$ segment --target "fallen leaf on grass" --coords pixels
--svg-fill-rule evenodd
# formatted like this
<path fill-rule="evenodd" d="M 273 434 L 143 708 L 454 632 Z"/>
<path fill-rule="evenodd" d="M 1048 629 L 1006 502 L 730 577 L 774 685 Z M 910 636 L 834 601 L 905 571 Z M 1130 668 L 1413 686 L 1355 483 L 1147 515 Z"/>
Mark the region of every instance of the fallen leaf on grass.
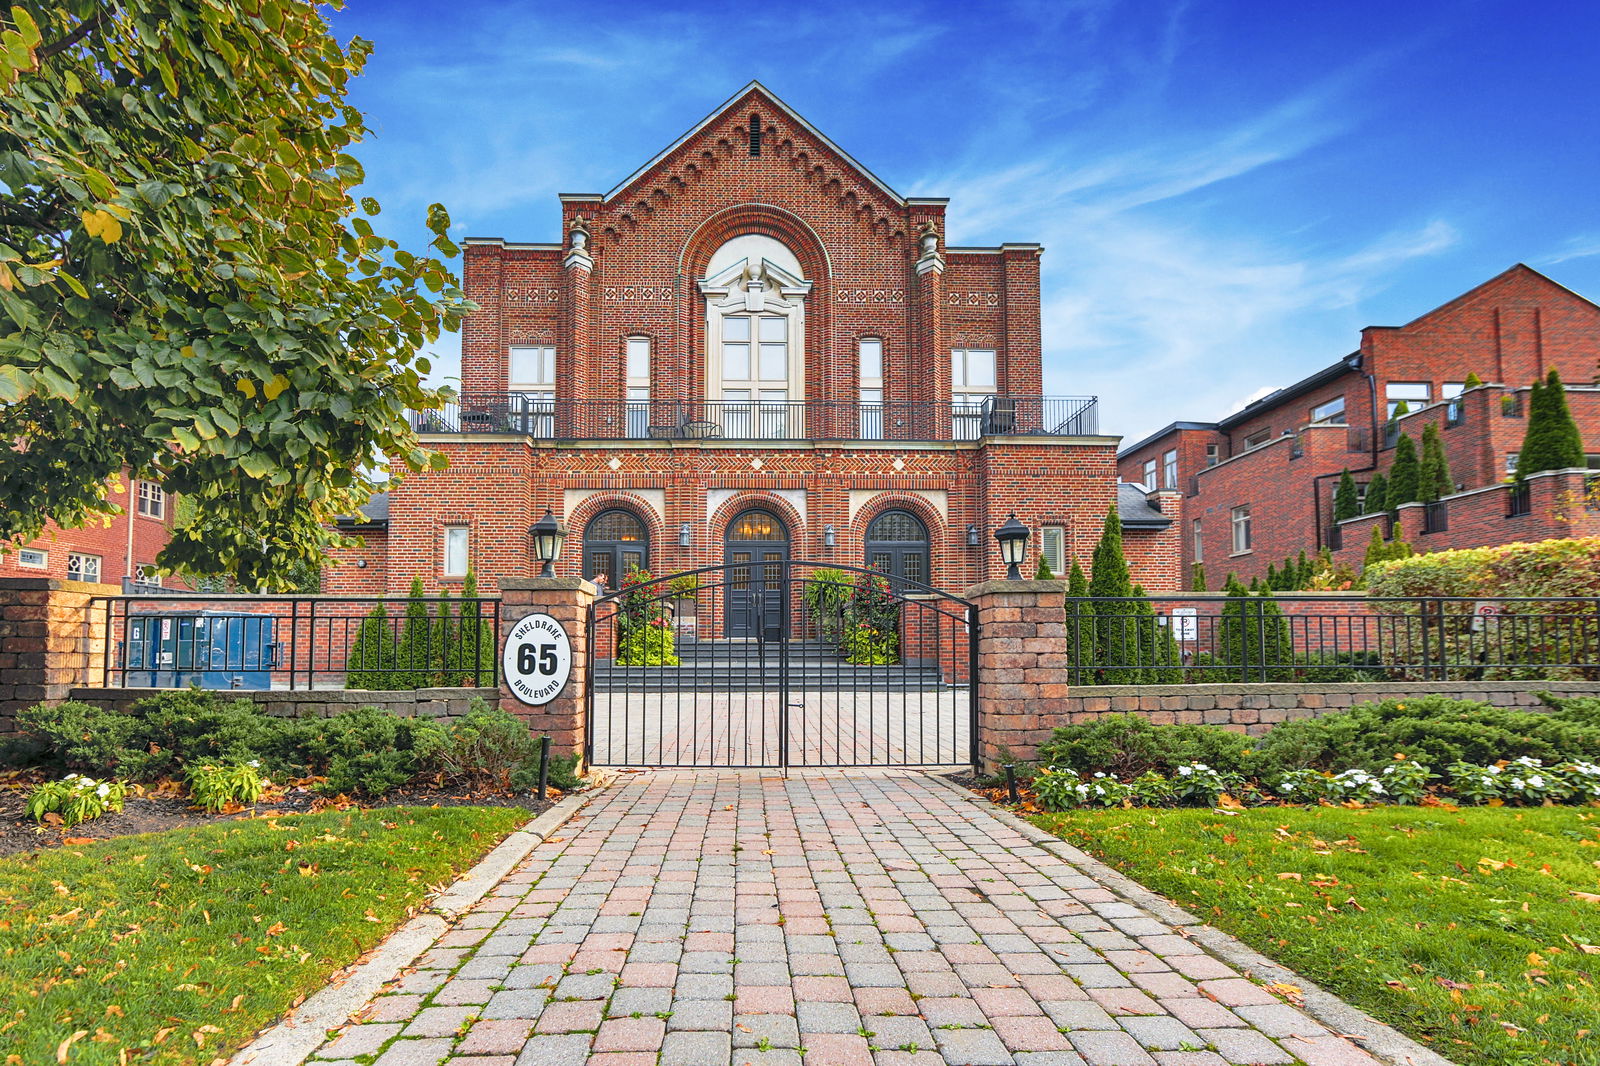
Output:
<path fill-rule="evenodd" d="M 73 1044 L 88 1035 L 88 1030 L 80 1030 L 75 1032 L 60 1043 L 57 1048 L 55 1057 L 58 1064 L 65 1064 L 70 1050 Z"/>
<path fill-rule="evenodd" d="M 1600 903 L 1600 894 L 1572 890 L 1571 895 L 1580 900 L 1592 903 Z"/>
<path fill-rule="evenodd" d="M 1578 944 L 1579 950 L 1585 953 L 1600 955 L 1600 946 L 1587 944 Z"/>
<path fill-rule="evenodd" d="M 1276 875 L 1279 880 L 1286 880 L 1303 881 L 1303 875 L 1296 872 L 1281 872 Z"/>
<path fill-rule="evenodd" d="M 82 837 L 64 837 L 62 843 L 71 846 L 78 846 L 91 844 L 95 842 L 94 838 Z"/>

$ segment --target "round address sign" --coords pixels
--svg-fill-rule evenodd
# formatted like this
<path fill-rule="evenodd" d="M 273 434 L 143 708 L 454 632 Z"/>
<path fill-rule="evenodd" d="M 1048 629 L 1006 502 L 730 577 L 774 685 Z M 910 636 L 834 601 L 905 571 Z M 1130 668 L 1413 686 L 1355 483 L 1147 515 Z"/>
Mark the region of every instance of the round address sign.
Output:
<path fill-rule="evenodd" d="M 502 675 L 511 691 L 520 702 L 532 706 L 541 706 L 552 701 L 564 690 L 571 674 L 572 656 L 570 640 L 563 626 L 550 615 L 540 613 L 526 616 L 515 623 L 507 634 L 502 655 Z"/>

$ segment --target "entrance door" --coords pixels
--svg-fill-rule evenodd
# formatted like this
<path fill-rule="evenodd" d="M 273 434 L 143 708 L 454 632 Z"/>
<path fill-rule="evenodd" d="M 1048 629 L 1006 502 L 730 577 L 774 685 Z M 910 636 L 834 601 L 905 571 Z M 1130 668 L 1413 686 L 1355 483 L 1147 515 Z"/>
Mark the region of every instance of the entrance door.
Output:
<path fill-rule="evenodd" d="M 780 519 L 766 511 L 754 510 L 740 515 L 730 526 L 727 534 L 725 555 L 728 572 L 725 637 L 781 639 L 786 627 L 787 613 L 782 583 L 784 564 L 789 558 L 789 533 Z"/>

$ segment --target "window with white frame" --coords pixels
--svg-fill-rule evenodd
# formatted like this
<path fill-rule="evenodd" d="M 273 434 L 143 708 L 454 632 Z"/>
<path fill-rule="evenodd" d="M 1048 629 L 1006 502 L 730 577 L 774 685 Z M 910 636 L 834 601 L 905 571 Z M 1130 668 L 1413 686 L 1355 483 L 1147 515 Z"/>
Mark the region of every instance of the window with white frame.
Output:
<path fill-rule="evenodd" d="M 1333 425 L 1346 425 L 1346 410 L 1345 397 L 1341 396 L 1313 407 L 1310 412 L 1310 422 L 1314 424 Z"/>
<path fill-rule="evenodd" d="M 1232 537 L 1232 554 L 1239 554 L 1250 552 L 1252 547 L 1252 510 L 1248 505 L 1232 508 L 1231 515 Z"/>
<path fill-rule="evenodd" d="M 1162 459 L 1162 487 L 1166 489 L 1176 489 L 1178 485 L 1178 449 L 1171 449 L 1164 453 Z"/>
<path fill-rule="evenodd" d="M 1206 467 L 1209 468 L 1216 466 L 1220 461 L 1220 446 L 1216 444 L 1206 444 Z"/>
<path fill-rule="evenodd" d="M 706 375 L 707 400 L 712 402 L 707 418 L 718 423 L 723 438 L 795 439 L 805 434 L 801 403 L 805 398 L 804 335 L 805 301 L 811 288 L 794 253 L 779 241 L 761 234 L 744 234 L 728 241 L 712 255 L 699 289 L 705 295 L 708 363 Z"/>
<path fill-rule="evenodd" d="M 1141 484 L 1148 490 L 1153 490 L 1156 486 L 1157 461 L 1153 458 L 1144 461 L 1142 465 L 1142 473 Z"/>
<path fill-rule="evenodd" d="M 1432 397 L 1431 384 L 1426 382 L 1390 382 L 1385 385 L 1386 411 L 1386 418 L 1390 420 L 1394 419 L 1401 403 L 1405 403 L 1408 413 L 1418 410 L 1428 404 Z"/>
<path fill-rule="evenodd" d="M 158 519 L 164 518 L 165 508 L 165 492 L 161 486 L 153 482 L 140 480 L 137 489 L 137 514 Z"/>
<path fill-rule="evenodd" d="M 153 563 L 141 563 L 135 568 L 135 580 L 139 583 L 160 588 L 163 583 L 163 577 Z"/>
<path fill-rule="evenodd" d="M 1505 454 L 1505 471 L 1507 475 L 1515 475 L 1517 471 L 1519 456 L 1519 452 L 1509 452 Z"/>
<path fill-rule="evenodd" d="M 1269 427 L 1257 431 L 1244 438 L 1244 448 L 1248 450 L 1262 446 L 1268 443 L 1271 439 L 1271 431 Z"/>
<path fill-rule="evenodd" d="M 443 573 L 445 577 L 465 577 L 469 566 L 469 528 L 465 525 L 451 525 L 444 528 Z"/>
<path fill-rule="evenodd" d="M 84 553 L 72 552 L 68 554 L 66 575 L 68 579 L 87 582 L 99 582 L 101 578 L 102 557 Z"/>
<path fill-rule="evenodd" d="M 1456 398 L 1462 394 L 1465 390 L 1465 382 L 1443 382 L 1441 389 L 1441 399 L 1447 400 Z"/>
<path fill-rule="evenodd" d="M 997 385 L 996 352 L 988 349 L 963 349 L 952 350 L 952 379 L 953 435 L 955 439 L 978 439 L 982 434 L 982 415 L 985 403 L 995 395 Z"/>
<path fill-rule="evenodd" d="M 36 568 L 46 568 L 48 564 L 48 551 L 29 548 L 23 548 L 18 551 L 18 564 L 25 567 Z"/>
<path fill-rule="evenodd" d="M 626 420 L 627 434 L 631 439 L 648 437 L 650 422 L 650 383 L 651 339 L 646 336 L 634 335 L 627 338 L 625 343 L 626 407 Z"/>
<path fill-rule="evenodd" d="M 1066 528 L 1061 526 L 1044 526 L 1041 531 L 1041 554 L 1052 573 L 1058 577 L 1066 576 L 1069 564 L 1066 557 Z"/>
<path fill-rule="evenodd" d="M 865 337 L 858 342 L 859 360 L 859 415 L 860 421 L 859 434 L 861 439 L 880 440 L 884 438 L 883 413 L 883 354 L 882 339 L 874 337 Z"/>
<path fill-rule="evenodd" d="M 556 368 L 556 348 L 546 345 L 514 346 L 509 349 L 508 370 L 509 390 L 512 394 L 512 412 L 526 423 L 519 428 L 534 436 L 547 438 L 554 435 L 554 416 L 557 385 Z"/>
<path fill-rule="evenodd" d="M 1192 521 L 1192 536 L 1194 561 L 1201 564 L 1204 560 L 1202 520 L 1197 518 Z"/>

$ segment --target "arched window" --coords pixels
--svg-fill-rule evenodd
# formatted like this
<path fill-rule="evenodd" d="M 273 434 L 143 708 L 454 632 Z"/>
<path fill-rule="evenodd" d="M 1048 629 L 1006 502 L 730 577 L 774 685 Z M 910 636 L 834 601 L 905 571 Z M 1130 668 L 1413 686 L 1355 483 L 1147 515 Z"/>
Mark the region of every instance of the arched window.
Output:
<path fill-rule="evenodd" d="M 649 544 L 647 530 L 642 520 L 629 510 L 612 509 L 602 512 L 589 522 L 584 533 L 584 577 L 614 591 L 630 569 L 647 569 Z"/>
<path fill-rule="evenodd" d="M 929 567 L 929 539 L 925 525 L 915 515 L 903 510 L 889 510 L 875 518 L 868 527 L 865 545 L 866 565 L 889 576 L 894 583 L 904 580 L 924 584 L 928 583 Z"/>
<path fill-rule="evenodd" d="M 811 288 L 794 253 L 779 241 L 761 234 L 744 234 L 727 241 L 713 254 L 699 287 L 706 300 L 706 419 L 715 424 L 714 435 L 726 438 L 797 439 L 805 433 L 804 302 Z"/>

